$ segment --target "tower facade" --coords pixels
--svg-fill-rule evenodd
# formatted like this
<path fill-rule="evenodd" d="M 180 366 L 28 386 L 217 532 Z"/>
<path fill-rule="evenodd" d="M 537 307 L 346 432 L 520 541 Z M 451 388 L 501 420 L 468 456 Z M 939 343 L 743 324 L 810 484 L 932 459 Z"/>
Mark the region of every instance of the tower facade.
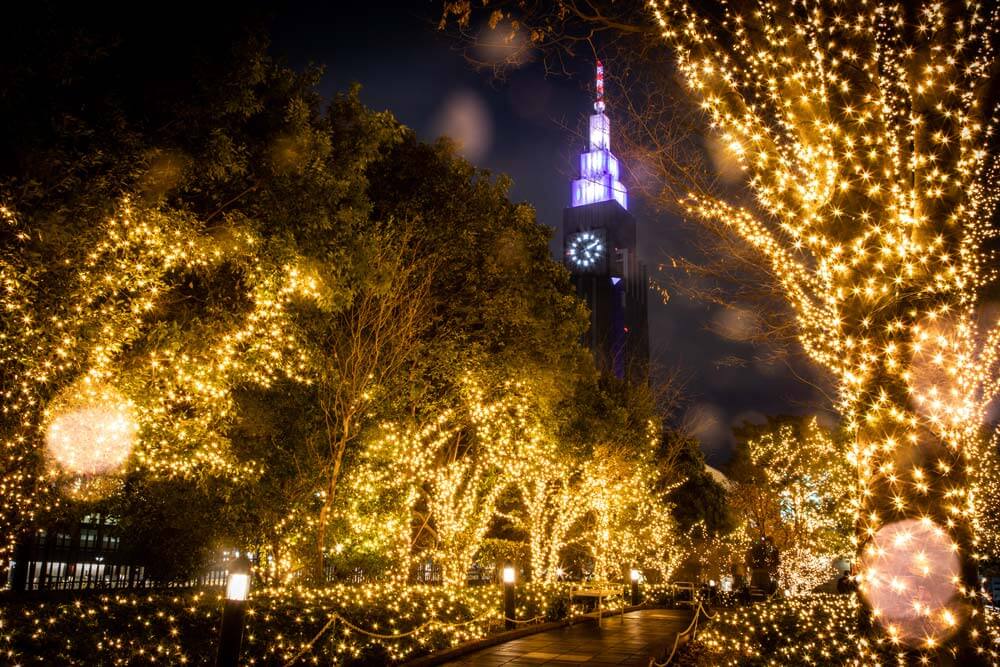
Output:
<path fill-rule="evenodd" d="M 619 162 L 610 149 L 610 122 L 605 110 L 602 63 L 597 61 L 594 112 L 589 121 L 589 149 L 580 155 L 580 177 L 572 182 L 570 204 L 564 211 L 563 222 L 564 261 L 569 269 L 578 295 L 586 302 L 590 311 L 590 327 L 587 334 L 587 341 L 599 369 L 632 381 L 647 381 L 649 358 L 646 267 L 638 261 L 636 250 L 637 244 L 636 221 L 629 212 L 627 190 L 620 180 Z"/>

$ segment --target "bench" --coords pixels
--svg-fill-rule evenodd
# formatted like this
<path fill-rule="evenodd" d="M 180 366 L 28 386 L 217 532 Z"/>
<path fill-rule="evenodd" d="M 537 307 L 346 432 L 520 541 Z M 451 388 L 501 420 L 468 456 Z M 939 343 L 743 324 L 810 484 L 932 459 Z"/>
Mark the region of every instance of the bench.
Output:
<path fill-rule="evenodd" d="M 693 582 L 681 581 L 676 581 L 671 584 L 673 600 L 674 604 L 694 607 L 697 603 L 697 590 Z"/>
<path fill-rule="evenodd" d="M 587 587 L 570 588 L 570 605 L 572 606 L 573 598 L 596 598 L 597 602 L 596 611 L 598 627 L 601 627 L 603 613 L 602 608 L 602 599 L 619 595 L 623 595 L 623 588 L 610 583 L 600 583 L 590 582 Z M 624 603 L 620 612 L 621 622 L 623 622 L 624 610 Z"/>

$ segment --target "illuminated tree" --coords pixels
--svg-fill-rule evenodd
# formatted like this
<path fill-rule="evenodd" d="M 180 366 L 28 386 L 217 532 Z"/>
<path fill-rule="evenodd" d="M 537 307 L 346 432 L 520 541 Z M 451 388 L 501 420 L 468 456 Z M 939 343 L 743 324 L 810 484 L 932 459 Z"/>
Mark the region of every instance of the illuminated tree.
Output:
<path fill-rule="evenodd" d="M 557 459 L 552 461 L 545 475 L 535 475 L 521 481 L 524 518 L 522 524 L 528 534 L 531 571 L 534 580 L 556 581 L 563 567 L 564 550 L 571 541 L 574 529 L 586 513 L 588 506 L 586 500 L 588 492 L 592 490 L 583 480 L 578 467 L 569 462 Z"/>
<path fill-rule="evenodd" d="M 994 18 L 976 4 L 926 3 L 917 8 L 877 4 L 849 11 L 836 3 L 808 8 L 794 3 L 727 8 L 720 20 L 710 20 L 689 5 L 650 3 L 691 89 L 698 94 L 715 132 L 740 161 L 757 201 L 740 205 L 698 195 L 686 202 L 691 214 L 726 225 L 764 257 L 793 308 L 803 349 L 836 377 L 840 389 L 838 408 L 853 439 L 851 456 L 860 476 L 859 555 L 862 559 L 862 591 L 890 642 L 915 646 L 932 654 L 950 640 L 970 651 L 985 650 L 978 642 L 974 538 L 970 531 L 974 497 L 968 481 L 969 446 L 997 389 L 998 328 L 977 310 L 980 296 L 993 277 L 987 261 L 994 202 L 992 165 L 982 91 L 991 67 Z M 926 538 L 928 553 L 957 553 L 962 562 L 908 563 L 901 552 L 918 534 Z M 904 575 L 914 567 L 918 580 L 900 587 L 885 578 Z M 911 613 L 919 595 L 921 613 Z"/>
<path fill-rule="evenodd" d="M 439 463 L 458 437 L 459 424 L 453 411 L 448 409 L 426 424 L 405 426 L 393 423 L 383 424 L 376 435 L 366 443 L 356 467 L 347 480 L 347 493 L 345 499 L 336 505 L 336 513 L 346 526 L 343 544 L 347 551 L 373 550 L 387 555 L 391 579 L 405 583 L 422 552 L 433 550 L 436 536 L 430 504 L 425 500 L 433 487 Z"/>
<path fill-rule="evenodd" d="M 507 442 L 505 458 L 502 463 L 507 486 L 513 491 L 514 508 L 501 514 L 527 536 L 527 550 L 532 580 L 553 581 L 557 579 L 561 554 L 568 533 L 583 512 L 575 491 L 577 453 L 566 443 L 559 443 L 553 428 L 554 415 L 547 413 L 538 396 L 522 385 L 514 388 L 506 409 L 499 414 L 500 419 L 487 435 L 490 439 Z"/>
<path fill-rule="evenodd" d="M 588 534 L 586 524 L 595 508 L 594 503 L 598 495 L 603 493 L 602 486 L 611 481 L 597 470 L 591 462 L 579 456 L 559 455 L 551 451 L 548 456 L 538 458 L 526 465 L 518 466 L 513 482 L 519 493 L 520 507 L 513 515 L 515 525 L 527 533 L 532 578 L 536 580 L 556 581 L 563 569 L 566 548 L 573 543 L 594 544 L 593 534 Z M 601 503 L 601 507 L 607 510 L 607 503 Z M 614 537 L 619 539 L 620 533 L 614 532 Z"/>
<path fill-rule="evenodd" d="M 233 410 L 233 388 L 245 384 L 267 385 L 279 377 L 300 378 L 305 367 L 283 306 L 310 292 L 310 283 L 293 264 L 275 265 L 253 251 L 257 239 L 251 231 L 232 226 L 223 241 L 203 233 L 203 226 L 187 217 L 133 205 L 127 199 L 105 220 L 74 236 L 73 243 L 52 245 L 33 219 L 6 218 L 7 230 L 16 240 L 3 248 L 0 272 L 7 287 L 3 302 L 9 314 L 0 346 L 0 371 L 5 379 L 4 438 L 12 457 L 5 488 L 8 526 L 31 516 L 40 504 L 51 504 L 56 497 L 45 495 L 53 482 L 70 495 L 106 494 L 113 476 L 133 467 L 161 476 L 212 475 L 237 480 L 255 473 L 253 461 L 237 465 L 224 434 Z M 225 292 L 196 319 L 175 304 L 190 283 L 208 281 L 235 268 L 245 279 L 241 289 Z M 112 453 L 98 444 L 109 430 L 97 417 L 113 394 L 128 410 L 135 431 L 134 446 L 106 460 L 93 457 Z M 186 329 L 167 333 L 179 321 L 186 321 Z"/>
<path fill-rule="evenodd" d="M 599 448 L 597 457 L 584 466 L 579 502 L 585 503 L 588 511 L 583 520 L 583 530 L 577 541 L 587 548 L 593 560 L 593 574 L 601 580 L 616 580 L 626 568 L 637 567 L 657 572 L 665 580 L 680 562 L 681 551 L 671 507 L 663 492 L 657 492 L 657 473 L 648 461 L 606 448 Z"/>
<path fill-rule="evenodd" d="M 748 439 L 739 445 L 730 468 L 734 500 L 738 507 L 738 513 L 746 518 L 751 533 L 758 538 L 771 535 L 782 548 L 795 545 L 824 546 L 830 554 L 847 553 L 850 528 L 856 509 L 856 475 L 846 458 L 837 454 L 842 448 L 828 431 L 819 426 L 814 418 L 789 420 L 780 418 L 764 426 L 746 425 L 736 431 Z"/>
<path fill-rule="evenodd" d="M 322 480 L 322 501 L 316 520 L 313 578 L 322 580 L 327 547 L 327 528 L 338 497 L 338 488 L 348 447 L 360 434 L 373 413 L 373 405 L 395 386 L 420 352 L 419 338 L 431 324 L 428 288 L 434 273 L 425 269 L 426 259 L 408 248 L 415 240 L 406 228 L 370 232 L 360 259 L 358 286 L 349 297 L 349 303 L 331 314 L 320 313 L 310 336 L 320 358 L 318 402 L 324 418 L 325 447 L 317 449 L 316 459 Z"/>
<path fill-rule="evenodd" d="M 832 578 L 834 559 L 850 554 L 853 517 L 856 512 L 857 478 L 849 462 L 839 453 L 842 449 L 829 432 L 819 426 L 814 418 L 793 420 L 777 419 L 764 426 L 746 425 L 737 431 L 748 439 L 738 447 L 729 471 L 733 486 L 730 496 L 736 513 L 743 518 L 746 531 L 752 541 L 771 536 L 781 555 L 780 581 L 783 588 L 795 594 L 806 592 Z"/>

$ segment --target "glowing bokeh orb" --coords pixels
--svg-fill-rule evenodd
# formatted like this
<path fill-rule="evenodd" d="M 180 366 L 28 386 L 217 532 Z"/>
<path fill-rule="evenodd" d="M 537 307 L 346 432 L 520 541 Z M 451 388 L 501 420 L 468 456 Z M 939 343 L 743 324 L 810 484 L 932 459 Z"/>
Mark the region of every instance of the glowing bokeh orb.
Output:
<path fill-rule="evenodd" d="M 74 475 L 93 476 L 112 473 L 124 464 L 133 447 L 138 427 L 131 404 L 117 391 L 104 387 L 88 387 L 81 390 L 70 390 L 67 395 L 56 400 L 46 431 L 46 449 L 49 457 L 60 470 Z"/>
<path fill-rule="evenodd" d="M 918 520 L 908 519 L 883 526 L 865 550 L 862 561 L 862 593 L 872 608 L 876 619 L 892 640 L 912 646 L 932 647 L 944 640 L 957 630 L 964 614 L 963 606 L 957 601 L 960 564 L 951 539 L 942 528 L 929 519 Z"/>

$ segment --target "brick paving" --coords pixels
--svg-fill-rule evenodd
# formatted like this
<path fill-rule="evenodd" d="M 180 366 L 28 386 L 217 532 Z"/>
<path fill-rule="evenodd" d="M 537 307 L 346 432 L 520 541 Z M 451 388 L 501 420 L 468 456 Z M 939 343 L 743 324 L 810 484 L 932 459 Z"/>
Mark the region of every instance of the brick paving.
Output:
<path fill-rule="evenodd" d="M 584 620 L 569 626 L 506 642 L 465 656 L 445 664 L 449 666 L 474 665 L 489 667 L 528 665 L 619 665 L 647 666 L 650 658 L 660 654 L 668 643 L 672 645 L 675 633 L 689 625 L 691 614 L 690 610 L 652 609 L 627 613 L 621 621 L 618 616 L 605 618 L 599 630 L 594 620 Z"/>

